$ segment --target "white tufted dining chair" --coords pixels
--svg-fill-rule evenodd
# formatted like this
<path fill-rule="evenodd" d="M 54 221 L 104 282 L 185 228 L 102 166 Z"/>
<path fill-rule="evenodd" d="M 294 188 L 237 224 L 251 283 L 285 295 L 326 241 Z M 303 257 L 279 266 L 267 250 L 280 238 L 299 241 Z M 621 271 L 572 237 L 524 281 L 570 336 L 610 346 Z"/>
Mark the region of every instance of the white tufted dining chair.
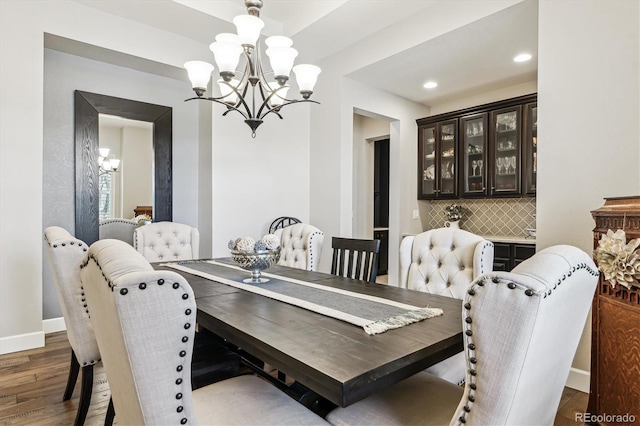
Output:
<path fill-rule="evenodd" d="M 65 322 L 67 335 L 72 351 L 68 379 L 63 398 L 64 402 L 69 400 L 73 393 L 80 368 L 82 372 L 81 393 L 74 425 L 80 425 L 84 423 L 91 399 L 93 382 L 93 367 L 101 358 L 89 317 L 85 295 L 80 278 L 80 264 L 88 248 L 84 242 L 75 238 L 63 228 L 51 225 L 44 230 L 45 246 L 50 265 L 52 269 L 57 296 Z"/>
<path fill-rule="evenodd" d="M 489 272 L 476 279 L 465 293 L 462 312 L 463 341 L 466 364 L 466 379 L 464 389 L 426 372 L 419 373 L 397 384 L 345 408 L 339 408 L 329 413 L 326 420 L 335 425 L 461 425 L 552 425 L 580 338 L 588 315 L 599 274 L 590 256 L 581 250 L 572 246 L 560 245 L 544 249 L 519 265 L 511 272 Z"/>
<path fill-rule="evenodd" d="M 92 245 L 83 261 L 80 275 L 86 291 L 97 341 L 102 351 L 104 366 L 111 390 L 117 423 L 126 425 L 197 424 L 198 419 L 202 424 L 239 425 L 300 425 L 327 424 L 322 419 L 267 382 L 253 375 L 240 376 L 192 390 L 190 375 L 197 307 L 193 291 L 185 279 L 174 271 L 155 270 L 143 256 L 125 243 L 117 240 L 100 240 Z"/>
<path fill-rule="evenodd" d="M 133 246 L 134 234 L 134 230 L 140 225 L 135 220 L 122 218 L 111 218 L 100 221 L 99 226 L 99 239 L 116 239 L 124 241 Z"/>
<path fill-rule="evenodd" d="M 197 259 L 199 256 L 199 233 L 198 229 L 188 225 L 172 222 L 157 222 L 135 228 L 133 246 L 150 262 L 154 262 Z"/>
<path fill-rule="evenodd" d="M 274 234 L 279 236 L 281 243 L 281 247 L 280 258 L 277 264 L 312 271 L 316 271 L 318 267 L 322 250 L 322 246 L 324 239 L 324 233 L 314 226 L 309 224 L 298 223 L 286 227 L 275 230 Z"/>
<path fill-rule="evenodd" d="M 461 299 L 465 296 L 467 288 L 474 279 L 486 272 L 491 272 L 493 268 L 494 247 L 493 243 L 479 236 L 464 230 L 448 228 L 438 228 L 413 236 L 408 236 L 403 239 L 400 246 L 400 287 Z M 459 353 L 431 367 L 426 371 L 457 384 L 461 384 L 465 377 L 464 354 Z"/>

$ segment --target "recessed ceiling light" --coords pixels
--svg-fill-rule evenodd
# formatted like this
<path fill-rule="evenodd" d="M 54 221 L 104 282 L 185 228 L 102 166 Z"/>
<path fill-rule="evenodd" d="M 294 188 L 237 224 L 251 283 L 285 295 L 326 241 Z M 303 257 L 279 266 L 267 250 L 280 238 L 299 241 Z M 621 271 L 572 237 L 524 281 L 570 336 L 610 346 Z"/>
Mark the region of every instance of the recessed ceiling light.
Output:
<path fill-rule="evenodd" d="M 423 86 L 423 87 L 428 89 L 432 89 L 438 86 L 437 82 L 433 81 L 427 81 Z"/>
<path fill-rule="evenodd" d="M 514 59 L 513 58 L 514 62 L 525 62 L 531 59 L 532 57 L 532 55 L 527 53 L 521 53 L 523 54 L 518 54 Z"/>

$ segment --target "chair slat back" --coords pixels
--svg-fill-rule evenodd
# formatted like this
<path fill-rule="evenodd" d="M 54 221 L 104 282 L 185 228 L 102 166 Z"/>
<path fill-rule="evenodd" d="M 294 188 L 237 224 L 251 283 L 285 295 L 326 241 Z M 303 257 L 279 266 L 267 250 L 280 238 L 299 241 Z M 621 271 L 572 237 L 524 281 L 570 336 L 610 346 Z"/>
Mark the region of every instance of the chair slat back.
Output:
<path fill-rule="evenodd" d="M 358 279 L 370 282 L 375 282 L 377 275 L 377 270 L 380 242 L 380 240 L 352 239 L 348 238 L 332 237 L 332 244 L 333 252 L 331 274 L 338 275 L 349 278 Z"/>

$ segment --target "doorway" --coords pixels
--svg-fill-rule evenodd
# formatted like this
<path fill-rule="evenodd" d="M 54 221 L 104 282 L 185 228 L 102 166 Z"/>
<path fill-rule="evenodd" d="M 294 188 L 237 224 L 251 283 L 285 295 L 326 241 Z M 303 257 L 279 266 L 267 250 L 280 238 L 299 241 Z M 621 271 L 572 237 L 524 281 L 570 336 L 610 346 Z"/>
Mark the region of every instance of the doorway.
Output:
<path fill-rule="evenodd" d="M 389 138 L 378 140 L 374 142 L 374 192 L 373 196 L 374 228 L 373 230 L 374 238 L 380 240 L 380 249 L 378 265 L 378 275 L 386 275 L 388 270 L 388 242 L 389 220 Z"/>

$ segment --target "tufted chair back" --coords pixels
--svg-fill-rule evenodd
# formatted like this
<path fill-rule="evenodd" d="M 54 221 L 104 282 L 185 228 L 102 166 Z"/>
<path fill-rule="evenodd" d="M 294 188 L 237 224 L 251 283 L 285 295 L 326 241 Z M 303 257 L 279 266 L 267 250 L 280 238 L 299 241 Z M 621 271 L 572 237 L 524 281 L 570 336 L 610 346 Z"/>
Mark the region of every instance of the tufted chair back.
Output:
<path fill-rule="evenodd" d="M 281 241 L 281 249 L 280 258 L 277 264 L 312 271 L 316 271 L 318 267 L 324 239 L 324 233 L 314 226 L 309 224 L 300 223 L 275 230 L 274 234 L 279 236 Z"/>
<path fill-rule="evenodd" d="M 464 418 L 471 424 L 553 424 L 554 419 L 591 304 L 599 274 L 590 256 L 578 248 L 566 245 L 559 245 L 542 250 L 516 267 L 510 272 L 494 272 L 477 279 L 469 289 L 464 299 L 463 316 L 464 343 L 467 356 L 467 379 L 463 397 L 452 421 Z"/>
<path fill-rule="evenodd" d="M 84 242 L 71 236 L 64 228 L 53 226 L 45 229 L 44 234 L 46 243 L 45 248 L 52 269 L 56 291 L 65 322 L 68 340 L 72 349 L 71 358 L 67 383 L 63 397 L 63 401 L 70 400 L 73 394 L 78 375 L 81 370 L 81 392 L 76 415 L 75 424 L 84 424 L 91 400 L 93 381 L 93 366 L 101 360 L 100 353 L 89 317 L 85 295 L 80 278 L 80 264 L 88 248 Z"/>
<path fill-rule="evenodd" d="M 172 271 L 155 271 L 144 257 L 124 242 L 117 240 L 100 240 L 92 245 L 86 256 L 80 273 L 91 311 L 91 319 L 102 355 L 118 422 L 124 424 L 179 424 L 184 417 L 190 424 L 195 424 L 191 394 L 191 363 L 196 315 L 195 299 L 191 288 L 183 277 Z"/>
<path fill-rule="evenodd" d="M 590 255 L 575 247 L 559 244 L 540 251 L 520 264 L 511 272 L 487 272 L 472 282 L 464 296 L 461 319 L 467 376 L 464 389 L 424 372 L 419 373 L 393 386 L 345 408 L 339 408 L 328 414 L 327 419 L 333 425 L 366 424 L 403 425 L 413 424 L 430 425 L 553 425 L 572 362 L 587 319 L 599 275 Z"/>
<path fill-rule="evenodd" d="M 188 225 L 172 222 L 156 222 L 136 228 L 134 232 L 134 237 L 133 246 L 150 262 L 198 259 L 199 255 L 199 233 L 197 229 Z"/>
<path fill-rule="evenodd" d="M 122 218 L 111 218 L 100 221 L 99 226 L 99 239 L 116 239 L 124 241 L 133 246 L 134 230 L 138 227 L 138 223 L 134 220 Z"/>
<path fill-rule="evenodd" d="M 84 258 L 80 274 L 85 289 L 97 340 L 102 351 L 103 359 L 118 424 L 129 425 L 195 425 L 199 417 L 203 424 L 238 425 L 327 425 L 322 419 L 264 380 L 252 375 L 243 375 L 211 384 L 192 391 L 191 378 L 192 356 L 197 308 L 193 291 L 185 279 L 173 271 L 155 270 L 141 254 L 123 241 L 100 240 L 93 244 Z"/>
<path fill-rule="evenodd" d="M 492 272 L 494 251 L 493 243 L 464 230 L 448 228 L 439 228 L 424 232 L 415 236 L 407 236 L 402 240 L 400 248 L 400 287 L 461 299 L 465 296 L 468 285 L 477 277 L 486 272 Z"/>
<path fill-rule="evenodd" d="M 92 365 L 100 361 L 100 355 L 91 324 L 80 277 L 80 265 L 83 257 L 88 248 L 84 242 L 74 237 L 66 230 L 57 226 L 52 226 L 45 229 L 44 234 L 46 243 L 45 248 L 52 269 L 56 291 L 67 329 L 68 339 L 80 365 Z"/>

